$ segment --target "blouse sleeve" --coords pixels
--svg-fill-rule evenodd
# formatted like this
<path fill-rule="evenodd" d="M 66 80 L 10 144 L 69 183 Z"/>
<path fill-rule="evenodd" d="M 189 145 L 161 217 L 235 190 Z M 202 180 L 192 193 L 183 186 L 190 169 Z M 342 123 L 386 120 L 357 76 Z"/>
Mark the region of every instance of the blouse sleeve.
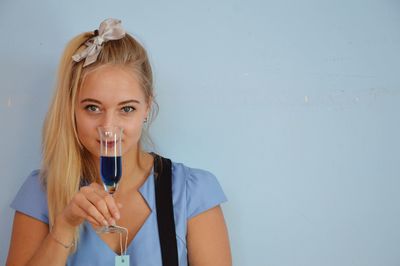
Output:
<path fill-rule="evenodd" d="M 47 198 L 45 190 L 40 180 L 39 170 L 35 170 L 28 176 L 16 195 L 10 206 L 13 209 L 20 212 L 37 219 L 45 223 L 49 223 L 48 215 L 48 211 Z"/>
<path fill-rule="evenodd" d="M 227 199 L 216 177 L 210 172 L 198 169 L 189 168 L 189 174 L 186 180 L 186 184 L 187 190 L 186 194 L 187 198 L 187 220 L 218 205 L 228 200 Z"/>

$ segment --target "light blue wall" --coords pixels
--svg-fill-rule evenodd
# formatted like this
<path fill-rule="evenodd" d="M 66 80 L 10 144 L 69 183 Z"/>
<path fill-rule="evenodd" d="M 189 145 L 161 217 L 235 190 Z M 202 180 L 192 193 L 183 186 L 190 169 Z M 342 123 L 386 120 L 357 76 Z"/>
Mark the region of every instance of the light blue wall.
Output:
<path fill-rule="evenodd" d="M 95 29 L 101 20 L 108 17 L 117 17 L 148 49 L 154 68 L 160 112 L 152 131 L 159 151 L 175 160 L 197 167 L 205 168 L 215 173 L 230 200 L 223 207 L 229 228 L 235 265 L 308 266 L 339 266 L 400 265 L 400 192 L 400 70 L 400 1 L 391 0 L 283 1 L 258 0 L 238 1 L 176 1 L 43 1 L 1 0 L 0 8 L 0 105 L 2 192 L 0 196 L 0 265 L 4 264 L 7 255 L 13 212 L 8 206 L 27 174 L 40 165 L 40 130 L 55 80 L 55 73 L 59 58 L 66 42 L 78 32 Z"/>

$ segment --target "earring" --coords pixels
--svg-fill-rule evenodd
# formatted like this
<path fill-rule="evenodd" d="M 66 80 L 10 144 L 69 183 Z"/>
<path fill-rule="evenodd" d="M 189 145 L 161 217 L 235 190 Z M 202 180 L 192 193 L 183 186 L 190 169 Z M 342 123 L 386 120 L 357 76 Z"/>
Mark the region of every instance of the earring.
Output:
<path fill-rule="evenodd" d="M 144 123 L 147 123 L 148 121 L 147 116 L 144 120 Z"/>

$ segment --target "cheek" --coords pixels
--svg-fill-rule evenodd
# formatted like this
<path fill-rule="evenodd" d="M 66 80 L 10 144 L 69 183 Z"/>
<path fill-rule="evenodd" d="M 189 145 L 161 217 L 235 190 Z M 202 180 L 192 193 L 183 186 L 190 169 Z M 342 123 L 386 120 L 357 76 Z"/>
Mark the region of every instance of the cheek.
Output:
<path fill-rule="evenodd" d="M 82 145 L 89 149 L 88 145 L 91 140 L 96 136 L 93 135 L 97 132 L 93 130 L 93 126 L 90 120 L 84 118 L 86 117 L 84 116 L 78 112 L 77 112 L 75 116 L 76 120 L 76 124 L 78 136 L 80 141 Z"/>
<path fill-rule="evenodd" d="M 124 132 L 125 144 L 129 146 L 128 149 L 132 146 L 137 144 L 140 140 L 140 139 L 142 132 L 142 122 L 141 124 L 139 120 L 132 123 L 130 123 L 129 126 L 125 126 L 124 128 Z"/>
<path fill-rule="evenodd" d="M 141 127 L 134 127 L 130 126 L 132 127 L 124 127 L 124 134 L 127 139 L 130 142 L 137 141 L 138 138 L 140 138 L 141 132 Z"/>

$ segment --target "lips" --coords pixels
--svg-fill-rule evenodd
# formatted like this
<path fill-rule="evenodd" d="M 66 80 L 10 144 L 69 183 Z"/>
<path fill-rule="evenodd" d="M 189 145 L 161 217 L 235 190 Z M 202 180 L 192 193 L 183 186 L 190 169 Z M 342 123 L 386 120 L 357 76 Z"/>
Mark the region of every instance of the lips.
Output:
<path fill-rule="evenodd" d="M 114 141 L 108 141 L 104 143 L 104 147 L 106 147 L 111 148 L 115 146 L 116 142 Z M 100 143 L 100 141 L 98 140 L 96 140 L 99 145 Z M 123 142 L 123 140 L 121 140 L 121 145 Z"/>
<path fill-rule="evenodd" d="M 114 141 L 106 141 L 108 142 L 103 142 L 103 147 L 111 148 L 115 146 L 116 142 Z M 100 141 L 96 141 L 99 143 L 100 145 Z"/>

